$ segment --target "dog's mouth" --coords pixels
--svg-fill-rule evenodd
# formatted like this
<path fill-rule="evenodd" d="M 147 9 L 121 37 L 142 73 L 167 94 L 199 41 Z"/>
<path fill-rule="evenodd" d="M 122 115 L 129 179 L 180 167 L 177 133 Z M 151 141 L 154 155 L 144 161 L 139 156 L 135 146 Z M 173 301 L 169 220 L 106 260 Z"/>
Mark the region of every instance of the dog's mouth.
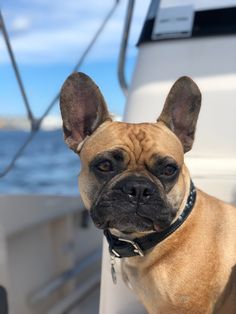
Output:
<path fill-rule="evenodd" d="M 164 230 L 169 227 L 172 222 L 175 215 L 172 214 L 168 211 L 161 215 L 159 215 L 153 219 L 149 217 L 142 215 L 136 212 L 132 213 L 120 213 L 119 215 L 113 214 L 115 215 L 106 215 L 98 217 L 95 210 L 90 211 L 92 219 L 96 227 L 100 229 L 115 229 L 125 234 L 137 233 L 138 232 L 144 233 L 153 231 L 160 232 Z"/>
<path fill-rule="evenodd" d="M 168 221 L 158 221 L 154 222 L 151 220 L 147 218 L 142 218 L 141 222 L 137 222 L 137 218 L 135 222 L 127 220 L 127 217 L 122 218 L 117 224 L 117 222 L 113 223 L 112 221 L 108 223 L 108 228 L 111 229 L 116 229 L 125 234 L 129 234 L 139 232 L 143 232 L 141 233 L 153 231 L 160 232 L 164 230 L 168 227 L 169 227 L 171 223 L 168 219 Z"/>
<path fill-rule="evenodd" d="M 151 220 L 147 218 L 143 218 L 139 216 L 139 215 L 135 213 L 134 215 L 124 216 L 119 218 L 121 219 L 118 220 L 116 219 L 108 221 L 108 228 L 111 229 L 116 229 L 123 233 L 129 234 L 131 233 L 138 232 L 142 232 L 149 231 L 153 229 L 153 224 Z"/>

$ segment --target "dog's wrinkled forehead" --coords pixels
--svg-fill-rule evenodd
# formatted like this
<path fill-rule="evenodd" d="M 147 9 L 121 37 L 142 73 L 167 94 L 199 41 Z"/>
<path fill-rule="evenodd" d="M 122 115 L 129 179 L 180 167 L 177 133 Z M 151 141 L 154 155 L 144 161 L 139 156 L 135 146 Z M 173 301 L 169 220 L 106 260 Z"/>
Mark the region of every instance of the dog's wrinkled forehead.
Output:
<path fill-rule="evenodd" d="M 80 154 L 81 160 L 86 160 L 87 164 L 95 156 L 104 152 L 112 150 L 119 149 L 128 155 L 130 165 L 131 164 L 139 164 L 148 163 L 151 158 L 156 155 L 163 157 L 168 156 L 174 158 L 178 164 L 183 164 L 183 148 L 179 140 L 162 122 L 156 123 L 146 123 L 134 124 L 119 122 L 109 122 L 104 123 L 92 136 L 88 138 L 84 144 Z"/>

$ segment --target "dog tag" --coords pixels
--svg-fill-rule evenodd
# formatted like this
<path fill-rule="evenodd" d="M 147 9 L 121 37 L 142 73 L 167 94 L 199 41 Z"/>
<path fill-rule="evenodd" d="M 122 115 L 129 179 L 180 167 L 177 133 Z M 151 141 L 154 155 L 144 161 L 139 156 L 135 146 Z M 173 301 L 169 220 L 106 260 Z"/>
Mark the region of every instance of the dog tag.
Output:
<path fill-rule="evenodd" d="M 115 285 L 117 283 L 117 279 L 116 272 L 114 266 L 115 265 L 111 265 L 111 274 L 113 282 Z"/>
<path fill-rule="evenodd" d="M 115 259 L 114 255 L 111 254 L 110 256 L 111 272 L 112 279 L 114 284 L 118 283 L 117 282 L 117 277 L 115 269 L 115 267 L 114 267 L 116 262 Z"/>

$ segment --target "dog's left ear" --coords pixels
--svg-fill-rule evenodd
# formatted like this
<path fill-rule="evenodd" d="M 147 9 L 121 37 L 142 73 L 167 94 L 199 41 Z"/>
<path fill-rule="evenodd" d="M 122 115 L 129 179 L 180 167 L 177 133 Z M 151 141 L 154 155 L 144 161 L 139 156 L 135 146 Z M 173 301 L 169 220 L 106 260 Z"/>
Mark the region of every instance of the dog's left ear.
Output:
<path fill-rule="evenodd" d="M 64 138 L 66 143 L 74 152 L 79 153 L 85 139 L 90 135 L 106 120 L 111 120 L 104 98 L 98 87 L 89 76 L 83 73 L 77 73 L 75 72 L 68 77 L 62 87 L 60 97 L 60 106 L 63 123 Z"/>
<path fill-rule="evenodd" d="M 194 139 L 196 127 L 197 120 L 201 105 L 201 93 L 197 85 L 191 78 L 185 76 L 180 78 L 175 82 L 170 91 L 165 102 L 163 110 L 160 116 L 157 121 L 161 121 L 165 123 L 176 135 L 180 140 L 183 146 L 184 152 L 188 152 L 192 147 Z"/>

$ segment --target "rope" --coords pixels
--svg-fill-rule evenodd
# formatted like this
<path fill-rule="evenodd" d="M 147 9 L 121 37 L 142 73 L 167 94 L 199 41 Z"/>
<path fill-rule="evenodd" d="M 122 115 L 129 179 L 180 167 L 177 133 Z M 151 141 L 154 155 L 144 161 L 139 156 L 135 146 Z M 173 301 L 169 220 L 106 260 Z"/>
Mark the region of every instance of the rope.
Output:
<path fill-rule="evenodd" d="M 10 42 L 9 38 L 5 25 L 1 11 L 0 12 L 0 26 L 2 30 L 3 35 L 11 61 L 14 72 L 22 95 L 27 112 L 29 121 L 35 119 L 31 110 L 29 102 L 23 84 L 20 74 L 15 58 Z"/>
<path fill-rule="evenodd" d="M 20 74 L 17 64 L 5 25 L 3 17 L 0 10 L 0 30 L 2 30 L 3 37 L 5 41 L 10 58 L 13 69 L 23 98 L 25 107 L 27 111 L 28 120 L 30 121 L 31 129 L 27 138 L 21 146 L 13 156 L 12 160 L 10 162 L 0 174 L 0 178 L 4 177 L 7 174 L 12 170 L 16 162 L 23 153 L 25 149 L 29 144 L 36 134 L 40 129 L 42 122 L 49 113 L 53 107 L 57 102 L 60 96 L 60 91 L 55 95 L 52 100 L 43 114 L 39 119 L 35 118 L 31 109 Z M 106 25 L 114 13 L 119 3 L 119 0 L 116 0 L 114 4 L 107 14 L 86 48 L 85 49 L 72 71 L 73 72 L 77 71 L 82 65 L 87 56 L 104 29 Z"/>

